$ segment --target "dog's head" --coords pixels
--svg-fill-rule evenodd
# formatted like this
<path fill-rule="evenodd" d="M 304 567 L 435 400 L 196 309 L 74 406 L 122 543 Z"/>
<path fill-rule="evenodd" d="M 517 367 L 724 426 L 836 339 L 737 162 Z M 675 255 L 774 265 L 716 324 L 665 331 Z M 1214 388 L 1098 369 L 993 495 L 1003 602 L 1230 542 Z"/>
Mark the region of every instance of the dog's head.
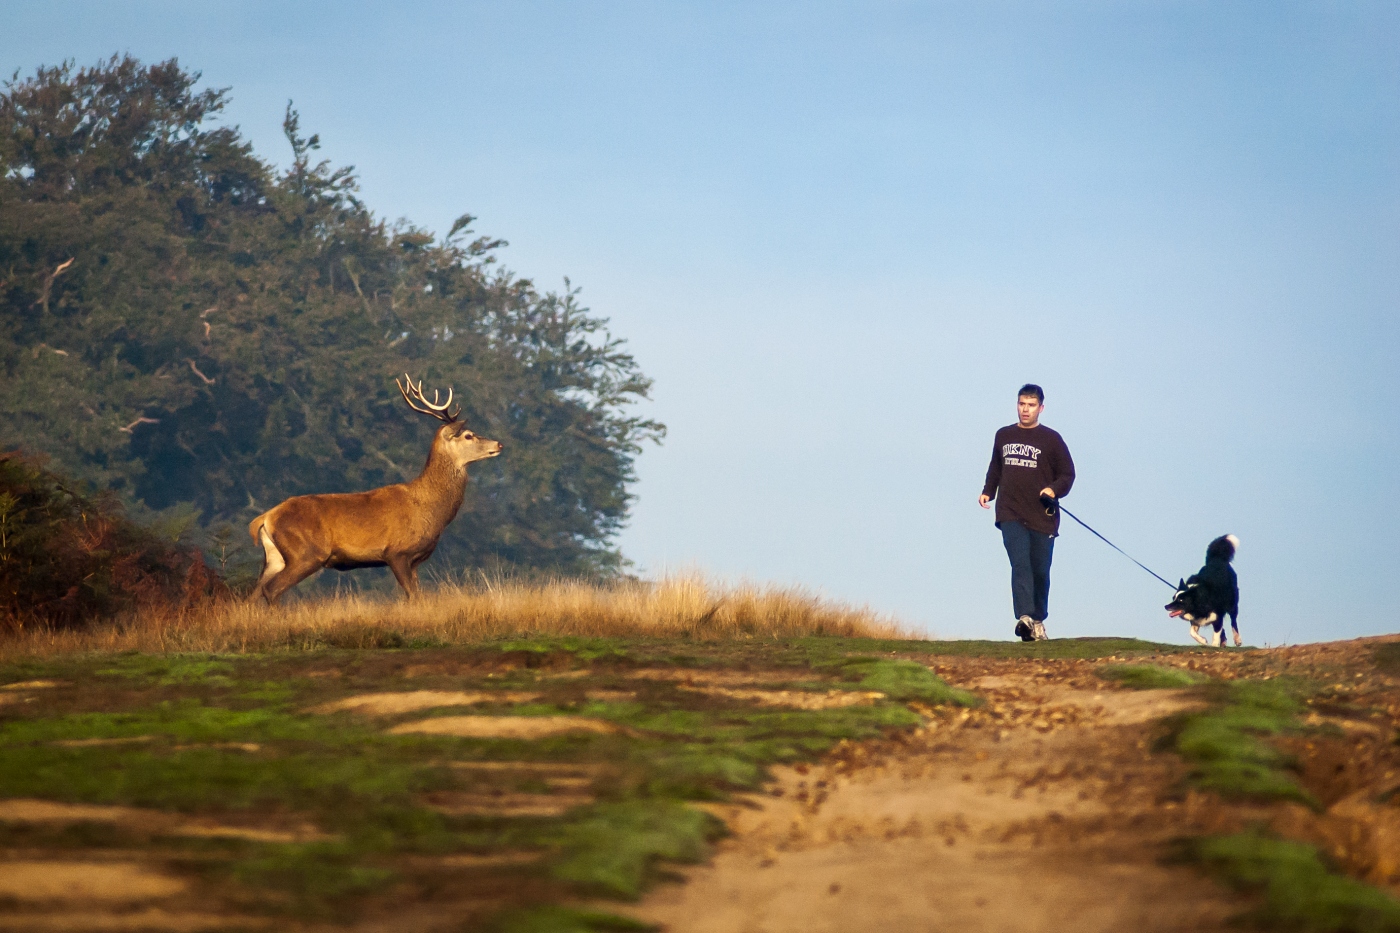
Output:
<path fill-rule="evenodd" d="M 1201 605 L 1201 599 L 1203 595 L 1196 583 L 1187 583 L 1181 579 L 1175 592 L 1172 600 L 1164 607 L 1172 618 L 1183 616 L 1189 621 L 1203 617 L 1208 614 Z"/>

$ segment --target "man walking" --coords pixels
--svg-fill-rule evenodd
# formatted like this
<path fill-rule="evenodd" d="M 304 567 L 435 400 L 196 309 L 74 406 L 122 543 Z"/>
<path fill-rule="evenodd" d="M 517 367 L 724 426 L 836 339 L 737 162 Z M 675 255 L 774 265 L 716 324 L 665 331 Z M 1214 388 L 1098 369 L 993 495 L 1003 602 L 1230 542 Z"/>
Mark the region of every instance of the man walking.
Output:
<path fill-rule="evenodd" d="M 1069 493 L 1075 478 L 1074 466 L 1067 446 L 1057 432 L 1038 423 L 1044 407 L 1044 393 L 1039 385 L 1026 384 L 1018 391 L 1018 423 L 998 429 L 980 503 L 984 509 L 996 498 L 996 526 L 1000 529 L 1012 569 L 1013 612 L 1017 618 L 1015 633 L 1024 641 L 1045 640 L 1053 545 L 1059 524 L 1059 509 L 1047 509 L 1040 497 L 1061 498 Z"/>

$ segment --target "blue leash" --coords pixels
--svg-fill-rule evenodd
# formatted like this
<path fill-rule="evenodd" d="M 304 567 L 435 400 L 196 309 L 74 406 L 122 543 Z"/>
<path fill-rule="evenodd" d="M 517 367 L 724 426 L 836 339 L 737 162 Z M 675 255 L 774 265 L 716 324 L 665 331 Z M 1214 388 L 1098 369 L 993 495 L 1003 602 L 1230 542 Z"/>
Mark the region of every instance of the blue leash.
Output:
<path fill-rule="evenodd" d="M 1045 507 L 1048 515 L 1053 515 L 1056 510 L 1062 511 L 1091 533 L 1122 554 L 1142 569 L 1175 591 L 1177 586 L 1159 575 L 1124 551 L 1060 504 L 1058 500 L 1045 496 L 1041 500 Z"/>

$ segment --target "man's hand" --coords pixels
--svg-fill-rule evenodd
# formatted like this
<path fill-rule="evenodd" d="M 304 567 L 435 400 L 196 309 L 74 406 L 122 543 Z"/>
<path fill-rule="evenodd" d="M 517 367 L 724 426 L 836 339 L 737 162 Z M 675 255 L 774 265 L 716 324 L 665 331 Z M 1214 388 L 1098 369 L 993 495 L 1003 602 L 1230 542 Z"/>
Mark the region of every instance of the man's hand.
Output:
<path fill-rule="evenodd" d="M 991 497 L 985 494 L 979 496 L 978 502 L 981 507 L 985 509 L 990 508 Z"/>
<path fill-rule="evenodd" d="M 1058 498 L 1055 494 L 1054 490 L 1050 487 L 1046 487 L 1040 491 L 1039 495 L 1042 497 Z"/>

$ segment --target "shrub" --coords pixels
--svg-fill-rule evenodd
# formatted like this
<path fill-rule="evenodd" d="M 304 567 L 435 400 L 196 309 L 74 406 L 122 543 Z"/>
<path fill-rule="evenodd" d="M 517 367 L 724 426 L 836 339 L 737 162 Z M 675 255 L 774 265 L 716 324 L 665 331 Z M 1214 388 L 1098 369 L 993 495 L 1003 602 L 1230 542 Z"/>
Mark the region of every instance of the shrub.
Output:
<path fill-rule="evenodd" d="M 128 519 L 114 494 L 82 495 L 37 460 L 13 452 L 0 455 L 0 626 L 12 630 L 34 625 L 70 629 L 127 610 L 157 605 L 183 608 L 227 593 L 222 580 L 206 566 L 202 554 L 195 548 L 172 542 Z"/>

